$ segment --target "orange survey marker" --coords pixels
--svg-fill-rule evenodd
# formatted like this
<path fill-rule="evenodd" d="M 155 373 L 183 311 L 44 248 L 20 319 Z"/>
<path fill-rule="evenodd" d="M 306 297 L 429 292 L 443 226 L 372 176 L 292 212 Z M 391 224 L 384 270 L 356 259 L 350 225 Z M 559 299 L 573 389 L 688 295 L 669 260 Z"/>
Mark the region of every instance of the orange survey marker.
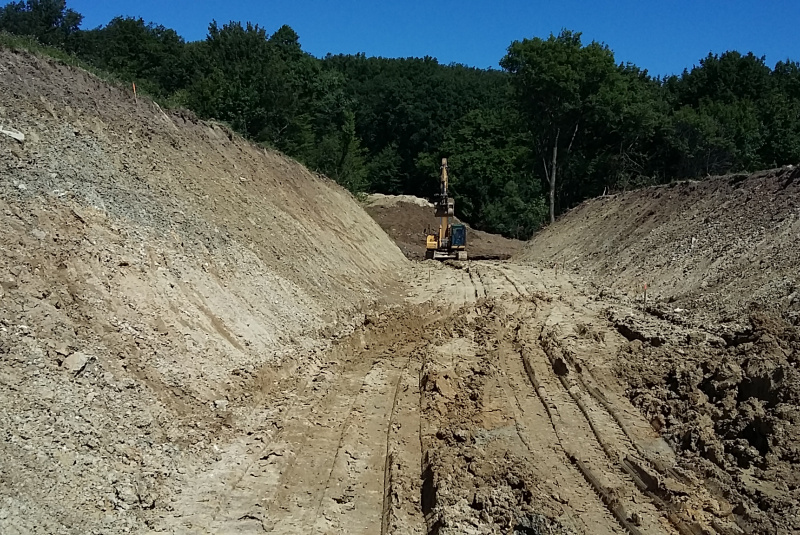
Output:
<path fill-rule="evenodd" d="M 132 83 L 134 96 L 135 97 L 135 101 L 138 102 L 138 100 L 136 88 L 135 82 Z"/>

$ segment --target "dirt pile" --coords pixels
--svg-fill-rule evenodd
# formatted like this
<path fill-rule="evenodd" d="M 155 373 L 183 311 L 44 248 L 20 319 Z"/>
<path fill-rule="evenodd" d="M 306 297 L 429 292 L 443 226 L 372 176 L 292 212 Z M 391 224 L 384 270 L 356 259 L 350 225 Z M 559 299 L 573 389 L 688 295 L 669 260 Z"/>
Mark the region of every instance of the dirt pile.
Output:
<path fill-rule="evenodd" d="M 371 195 L 366 200 L 365 209 L 394 240 L 408 258 L 414 260 L 424 260 L 426 232 L 430 229 L 438 229 L 441 220 L 434 216 L 433 205 L 424 199 L 408 196 Z M 467 247 L 470 259 L 507 259 L 520 250 L 525 242 L 508 239 L 502 236 L 468 228 L 467 237 Z"/>
<path fill-rule="evenodd" d="M 611 310 L 608 317 L 630 341 L 618 354 L 617 374 L 629 383 L 628 396 L 666 439 L 683 453 L 682 465 L 698 472 L 718 486 L 737 507 L 735 511 L 757 533 L 796 532 L 800 529 L 796 513 L 800 505 L 800 449 L 796 443 L 800 432 L 800 372 L 797 367 L 800 354 L 800 329 L 756 306 L 749 313 L 750 327 L 745 331 L 720 337 L 706 331 L 680 326 L 636 312 L 624 314 Z"/>
<path fill-rule="evenodd" d="M 698 182 L 686 182 L 629 192 L 590 200 L 572 210 L 537 235 L 519 257 L 526 262 L 559 263 L 603 287 L 624 295 L 642 295 L 645 283 L 652 301 L 668 301 L 675 308 L 686 309 L 714 320 L 731 320 L 742 315 L 752 301 L 798 317 L 800 313 L 800 290 L 797 267 L 800 263 L 800 248 L 796 245 L 800 231 L 800 168 L 784 168 L 755 174 L 720 177 Z"/>
<path fill-rule="evenodd" d="M 174 506 L 176 493 L 199 467 L 221 455 L 216 445 L 245 428 L 254 416 L 252 385 L 265 363 L 290 362 L 298 369 L 317 366 L 315 356 L 331 338 L 347 334 L 364 319 L 365 311 L 386 300 L 406 259 L 347 192 L 283 156 L 249 144 L 223 126 L 204 123 L 187 114 L 166 113 L 145 98 L 135 101 L 126 89 L 111 86 L 82 71 L 26 54 L 0 50 L 0 125 L 24 133 L 24 142 L 0 134 L 0 457 L 0 533 L 97 533 L 140 532 Z"/>
<path fill-rule="evenodd" d="M 640 190 L 587 201 L 536 236 L 520 256 L 524 262 L 559 266 L 596 298 L 607 301 L 606 319 L 629 341 L 617 349 L 615 373 L 629 384 L 627 395 L 651 423 L 678 452 L 679 465 L 701 476 L 733 505 L 731 514 L 742 531 L 758 533 L 798 533 L 797 513 L 800 508 L 800 457 L 797 446 L 800 394 L 800 344 L 800 298 L 798 292 L 800 213 L 800 170 L 790 167 L 747 176 L 739 175 Z M 647 302 L 642 292 L 648 283 Z"/>

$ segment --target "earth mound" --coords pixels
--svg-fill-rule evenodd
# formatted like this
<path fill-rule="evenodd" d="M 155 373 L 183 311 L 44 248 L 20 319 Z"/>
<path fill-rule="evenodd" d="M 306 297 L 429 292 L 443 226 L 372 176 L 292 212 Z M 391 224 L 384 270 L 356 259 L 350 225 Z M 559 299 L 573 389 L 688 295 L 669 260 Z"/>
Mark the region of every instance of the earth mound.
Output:
<path fill-rule="evenodd" d="M 608 299 L 607 319 L 629 342 L 618 350 L 615 373 L 629 384 L 627 395 L 662 435 L 680 452 L 682 466 L 697 472 L 739 506 L 731 513 L 746 533 L 797 533 L 800 527 L 795 513 L 800 505 L 800 455 L 796 441 L 800 433 L 800 372 L 800 294 L 798 288 L 800 217 L 800 169 L 789 167 L 749 175 L 734 175 L 633 191 L 586 201 L 537 235 L 519 256 L 524 262 L 554 265 L 595 287 L 596 298 Z"/>
<path fill-rule="evenodd" d="M 753 301 L 797 317 L 800 312 L 800 297 L 797 267 L 800 263 L 800 248 L 796 245 L 800 231 L 800 168 L 789 167 L 752 174 L 717 177 L 700 182 L 684 182 L 612 195 L 586 201 L 537 234 L 519 257 L 522 261 L 562 264 L 611 291 L 627 295 L 640 295 L 647 283 L 648 295 L 655 301 L 669 301 L 675 308 L 688 309 L 714 320 L 731 320 L 738 317 L 746 324 L 746 309 Z"/>
<path fill-rule="evenodd" d="M 150 511 L 170 509 L 170 488 L 178 488 L 195 467 L 214 458 L 216 442 L 230 433 L 250 395 L 246 389 L 264 365 L 288 358 L 302 369 L 331 338 L 349 331 L 364 320 L 364 313 L 392 290 L 405 258 L 349 193 L 284 156 L 246 142 L 223 125 L 203 122 L 187 113 L 165 112 L 151 101 L 104 82 L 89 73 L 33 55 L 0 49 L 0 126 L 12 135 L 0 133 L 0 452 L 0 533 L 84 533 L 142 532 Z"/>
<path fill-rule="evenodd" d="M 440 222 L 434 215 L 433 205 L 427 200 L 407 195 L 397 196 L 374 194 L 368 197 L 365 204 L 365 209 L 394 241 L 408 258 L 414 260 L 423 260 L 425 255 L 425 237 L 428 229 L 438 229 Z M 477 230 L 468 227 L 467 236 L 467 247 L 470 259 L 508 259 L 522 248 L 524 242 Z"/>

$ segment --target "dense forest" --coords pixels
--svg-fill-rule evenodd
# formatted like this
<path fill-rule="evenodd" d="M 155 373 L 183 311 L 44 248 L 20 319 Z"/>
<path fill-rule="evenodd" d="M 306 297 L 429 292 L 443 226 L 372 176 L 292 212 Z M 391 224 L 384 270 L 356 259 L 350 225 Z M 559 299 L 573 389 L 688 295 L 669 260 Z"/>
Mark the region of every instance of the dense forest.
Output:
<path fill-rule="evenodd" d="M 800 162 L 800 63 L 787 60 L 768 67 L 764 58 L 732 51 L 709 55 L 678 76 L 654 77 L 634 65 L 618 63 L 608 45 L 582 42 L 581 34 L 565 30 L 547 38 L 524 39 L 511 42 L 498 70 L 439 64 L 434 57 L 391 59 L 352 55 L 331 55 L 318 59 L 302 50 L 298 34 L 285 25 L 270 35 L 259 25 L 211 22 L 205 41 L 187 42 L 172 29 L 135 18 L 116 18 L 96 29 L 81 29 L 82 16 L 60 0 L 25 0 L 0 7 L 0 42 L 15 43 L 9 35 L 26 36 L 136 86 L 167 107 L 189 109 L 201 118 L 221 120 L 256 143 L 278 149 L 356 192 L 401 193 L 429 197 L 437 190 L 438 159 L 448 156 L 458 215 L 477 228 L 525 239 L 546 221 L 586 198 L 639 186 Z"/>

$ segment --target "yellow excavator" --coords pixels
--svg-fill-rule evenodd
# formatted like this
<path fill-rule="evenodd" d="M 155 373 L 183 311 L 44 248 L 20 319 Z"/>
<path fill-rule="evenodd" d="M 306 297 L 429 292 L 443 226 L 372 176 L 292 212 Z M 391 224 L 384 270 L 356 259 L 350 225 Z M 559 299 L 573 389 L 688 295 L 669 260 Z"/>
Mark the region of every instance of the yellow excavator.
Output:
<path fill-rule="evenodd" d="M 467 260 L 466 244 L 467 240 L 466 226 L 459 223 L 450 223 L 450 218 L 454 218 L 454 201 L 448 194 L 448 169 L 447 159 L 443 158 L 441 163 L 440 192 L 436 197 L 434 205 L 435 211 L 435 216 L 441 218 L 438 232 L 432 231 L 427 233 L 425 258 L 441 260 L 451 259 L 460 260 Z"/>

